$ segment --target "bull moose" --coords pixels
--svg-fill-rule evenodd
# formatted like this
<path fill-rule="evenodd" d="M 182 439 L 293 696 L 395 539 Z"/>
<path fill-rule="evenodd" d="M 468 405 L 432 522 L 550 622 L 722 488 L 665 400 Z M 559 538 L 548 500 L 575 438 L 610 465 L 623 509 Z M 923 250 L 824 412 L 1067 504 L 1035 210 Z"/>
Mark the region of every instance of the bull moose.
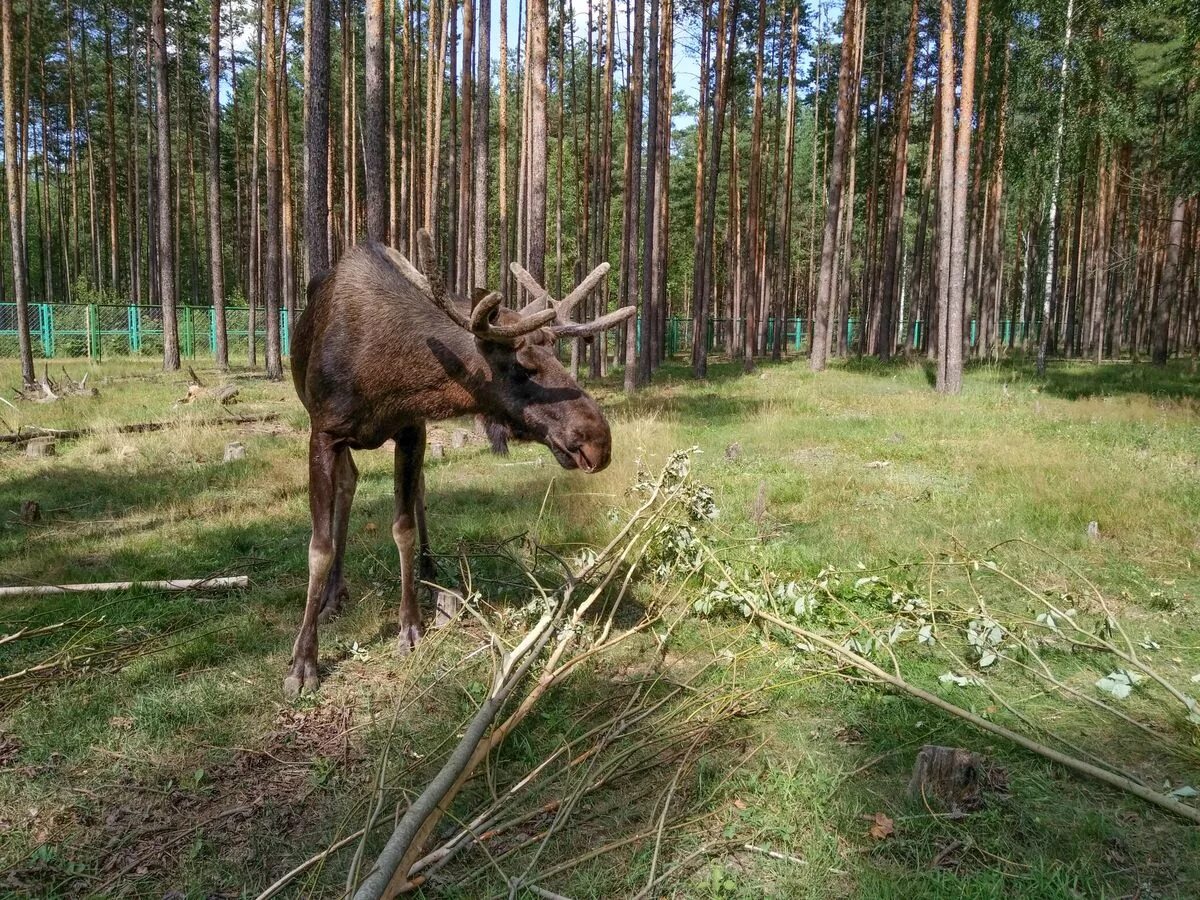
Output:
<path fill-rule="evenodd" d="M 395 440 L 395 510 L 392 531 L 401 567 L 400 649 L 414 648 L 423 633 L 415 586 L 414 557 L 418 540 L 422 577 L 433 578 L 424 513 L 423 463 L 427 422 L 474 414 L 483 417 L 495 445 L 510 438 L 544 443 L 562 467 L 592 473 L 602 470 L 610 460 L 611 432 L 598 405 L 567 372 L 555 354 L 556 338 L 590 336 L 618 324 L 634 312 L 629 306 L 582 325 L 570 319 L 572 308 L 599 285 L 609 268 L 604 262 L 562 301 L 555 300 L 515 263 L 512 270 L 533 298 L 520 312 L 502 307 L 500 293 L 477 291 L 470 304 L 446 294 L 428 231 L 418 232 L 420 271 L 398 251 L 370 242 L 347 252 L 332 270 L 313 279 L 291 344 L 294 386 L 310 417 L 309 492 L 312 527 L 306 607 L 283 688 L 290 697 L 319 687 L 317 625 L 337 613 L 348 595 L 343 568 L 348 519 L 359 476 L 350 451 L 379 448 L 388 439 Z"/>

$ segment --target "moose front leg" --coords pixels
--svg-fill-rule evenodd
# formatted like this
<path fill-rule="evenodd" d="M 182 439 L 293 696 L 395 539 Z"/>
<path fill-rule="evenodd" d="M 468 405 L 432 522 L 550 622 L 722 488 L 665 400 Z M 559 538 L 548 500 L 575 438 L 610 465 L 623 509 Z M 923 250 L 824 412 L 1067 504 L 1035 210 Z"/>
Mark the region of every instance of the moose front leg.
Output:
<path fill-rule="evenodd" d="M 283 688 L 286 697 L 296 697 L 303 691 L 314 691 L 319 685 L 317 662 L 318 647 L 317 636 L 318 617 L 334 562 L 333 522 L 336 481 L 340 455 L 347 451 L 338 447 L 328 435 L 314 431 L 310 438 L 309 457 L 309 488 L 312 531 L 309 548 L 309 581 L 303 621 L 294 645 L 290 670 L 284 681 Z"/>
<path fill-rule="evenodd" d="M 333 511 L 333 561 L 320 607 L 319 622 L 324 623 L 338 614 L 349 595 L 344 575 L 344 560 L 350 511 L 356 490 L 358 473 L 350 451 L 346 448 L 338 454 L 335 466 Z"/>
<path fill-rule="evenodd" d="M 415 648 L 423 635 L 420 611 L 417 601 L 415 566 L 416 546 L 423 519 L 423 509 L 417 509 L 423 502 L 422 472 L 426 438 L 425 426 L 421 424 L 403 428 L 395 437 L 395 516 L 393 526 L 393 535 L 399 554 L 401 570 L 402 592 L 400 618 L 399 650 L 405 652 Z"/>

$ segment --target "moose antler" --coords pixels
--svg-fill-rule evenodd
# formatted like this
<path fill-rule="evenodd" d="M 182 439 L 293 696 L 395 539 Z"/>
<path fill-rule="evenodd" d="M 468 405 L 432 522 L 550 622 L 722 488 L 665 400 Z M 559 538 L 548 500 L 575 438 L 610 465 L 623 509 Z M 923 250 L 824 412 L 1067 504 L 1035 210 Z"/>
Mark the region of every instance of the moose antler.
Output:
<path fill-rule="evenodd" d="M 509 265 L 517 280 L 533 298 L 520 310 L 521 316 L 533 319 L 545 315 L 544 306 L 549 305 L 553 314 L 554 323 L 548 327 L 556 337 L 586 337 L 615 326 L 636 312 L 633 306 L 625 307 L 586 323 L 575 323 L 570 316 L 572 310 L 582 299 L 594 291 L 609 271 L 610 263 L 602 262 L 573 290 L 561 301 L 554 300 L 546 289 L 526 270 L 515 261 Z"/>
<path fill-rule="evenodd" d="M 556 311 L 548 310 L 522 317 L 519 321 L 510 325 L 498 325 L 491 320 L 503 297 L 497 292 L 490 292 L 473 305 L 469 318 L 463 314 L 454 301 L 447 294 L 436 259 L 432 237 L 426 229 L 420 229 L 417 234 L 420 265 L 428 282 L 431 300 L 458 325 L 471 332 L 480 340 L 511 345 L 519 338 L 545 326 L 555 319 Z"/>

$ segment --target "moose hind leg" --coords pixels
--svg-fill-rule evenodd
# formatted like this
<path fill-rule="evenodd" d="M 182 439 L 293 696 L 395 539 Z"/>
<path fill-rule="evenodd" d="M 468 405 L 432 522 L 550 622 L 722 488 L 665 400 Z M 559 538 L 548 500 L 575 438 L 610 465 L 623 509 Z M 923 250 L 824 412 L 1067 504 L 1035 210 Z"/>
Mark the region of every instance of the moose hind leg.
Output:
<path fill-rule="evenodd" d="M 314 432 L 310 438 L 309 457 L 309 492 L 312 532 L 309 548 L 309 580 L 303 620 L 293 648 L 291 666 L 283 684 L 284 696 L 295 697 L 304 691 L 314 691 L 319 685 L 317 665 L 318 644 L 317 639 L 318 615 L 333 565 L 333 522 L 335 483 L 340 453 L 346 452 L 336 447 L 328 435 Z"/>
<path fill-rule="evenodd" d="M 358 472 L 350 452 L 347 448 L 338 455 L 335 469 L 332 536 L 333 544 L 333 561 L 324 592 L 318 620 L 323 623 L 336 616 L 350 596 L 344 575 L 344 557 L 346 546 L 348 522 L 358 480 Z"/>
<path fill-rule="evenodd" d="M 419 479 L 417 500 L 416 498 L 415 507 L 419 544 L 419 569 L 421 577 L 428 581 L 435 581 L 437 577 L 437 570 L 429 546 L 428 532 L 426 520 L 426 508 L 425 501 L 426 497 L 425 480 L 423 470 Z"/>
<path fill-rule="evenodd" d="M 400 560 L 402 588 L 400 623 L 399 650 L 404 653 L 414 648 L 424 634 L 416 591 L 415 560 L 418 535 L 418 506 L 421 496 L 422 470 L 426 436 L 424 424 L 405 428 L 395 436 L 395 516 L 392 529 Z"/>

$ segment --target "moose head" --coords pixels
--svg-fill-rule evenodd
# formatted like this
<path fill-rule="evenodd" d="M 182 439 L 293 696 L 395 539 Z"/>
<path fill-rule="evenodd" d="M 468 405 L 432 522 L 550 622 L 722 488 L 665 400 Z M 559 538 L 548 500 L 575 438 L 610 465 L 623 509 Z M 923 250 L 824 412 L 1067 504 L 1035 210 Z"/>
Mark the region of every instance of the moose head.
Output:
<path fill-rule="evenodd" d="M 627 319 L 635 310 L 629 306 L 584 325 L 570 319 L 573 308 L 601 284 L 610 267 L 607 262 L 601 263 L 563 300 L 555 300 L 521 265 L 512 262 L 512 271 L 531 298 L 518 312 L 501 307 L 501 293 L 476 291 L 468 316 L 448 297 L 435 260 L 430 235 L 423 230 L 419 234 L 420 264 L 429 283 L 431 299 L 451 320 L 474 335 L 477 350 L 486 363 L 487 374 L 475 395 L 495 451 L 505 452 L 509 439 L 540 442 L 548 447 L 563 468 L 595 473 L 607 467 L 611 453 L 611 431 L 598 405 L 569 374 L 556 355 L 557 339 L 569 337 L 590 337 Z"/>

